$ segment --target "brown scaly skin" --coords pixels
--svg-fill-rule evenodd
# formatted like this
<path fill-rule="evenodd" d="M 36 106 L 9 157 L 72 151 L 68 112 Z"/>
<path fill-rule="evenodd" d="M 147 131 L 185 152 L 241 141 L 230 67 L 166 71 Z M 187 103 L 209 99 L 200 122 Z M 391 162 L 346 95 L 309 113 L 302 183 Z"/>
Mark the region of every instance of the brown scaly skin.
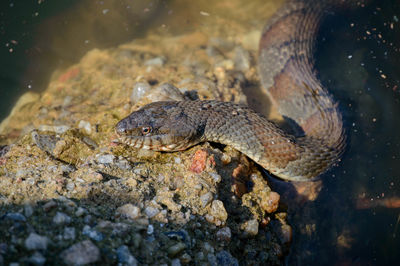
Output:
<path fill-rule="evenodd" d="M 333 0 L 329 1 L 290 1 L 270 19 L 264 28 L 260 42 L 259 57 L 259 72 L 263 87 L 279 110 L 281 114 L 297 124 L 304 131 L 301 136 L 291 136 L 263 117 L 247 107 L 228 102 L 208 101 L 159 102 L 150 104 L 131 114 L 116 125 L 116 130 L 123 142 L 137 148 L 170 151 L 182 150 L 203 141 L 210 141 L 230 145 L 245 154 L 273 174 L 285 180 L 298 181 L 306 181 L 314 179 L 324 172 L 339 159 L 345 148 L 345 135 L 341 115 L 334 100 L 317 78 L 314 70 L 313 51 L 316 37 L 322 18 L 331 11 L 357 6 L 358 1 Z"/>

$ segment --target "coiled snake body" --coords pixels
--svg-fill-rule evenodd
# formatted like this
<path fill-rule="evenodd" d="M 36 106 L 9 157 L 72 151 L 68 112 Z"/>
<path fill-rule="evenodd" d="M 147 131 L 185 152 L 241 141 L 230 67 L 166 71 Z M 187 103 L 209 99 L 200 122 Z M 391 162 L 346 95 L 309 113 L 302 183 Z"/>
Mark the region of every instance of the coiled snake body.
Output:
<path fill-rule="evenodd" d="M 273 17 L 269 20 L 262 33 L 259 51 L 259 74 L 264 88 L 281 114 L 296 124 L 303 131 L 296 136 L 289 135 L 275 125 L 247 107 L 228 102 L 210 101 L 173 101 L 152 103 L 131 114 L 116 124 L 116 131 L 122 141 L 136 148 L 170 151 L 183 150 L 202 141 L 217 142 L 232 146 L 278 177 L 287 180 L 297 181 L 312 180 L 325 171 L 340 158 L 345 146 L 345 137 L 341 115 L 335 102 L 328 92 L 320 83 L 313 68 L 314 44 L 320 22 L 328 11 L 349 4 L 345 0 L 331 1 L 290 1 Z"/>

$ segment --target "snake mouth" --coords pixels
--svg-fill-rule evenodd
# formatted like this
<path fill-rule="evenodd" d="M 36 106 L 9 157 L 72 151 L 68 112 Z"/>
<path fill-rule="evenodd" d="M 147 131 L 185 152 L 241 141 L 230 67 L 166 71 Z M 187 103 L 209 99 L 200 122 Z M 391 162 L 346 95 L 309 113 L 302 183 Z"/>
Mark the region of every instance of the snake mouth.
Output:
<path fill-rule="evenodd" d="M 114 142 L 127 145 L 133 148 L 139 149 L 143 149 L 159 151 L 173 152 L 174 151 L 183 150 L 187 148 L 180 145 L 174 143 L 170 144 L 168 144 L 160 143 L 160 138 L 158 135 L 156 140 L 155 136 L 140 136 L 140 137 L 129 135 L 129 131 L 126 131 L 123 133 L 116 131 L 118 138 Z"/>

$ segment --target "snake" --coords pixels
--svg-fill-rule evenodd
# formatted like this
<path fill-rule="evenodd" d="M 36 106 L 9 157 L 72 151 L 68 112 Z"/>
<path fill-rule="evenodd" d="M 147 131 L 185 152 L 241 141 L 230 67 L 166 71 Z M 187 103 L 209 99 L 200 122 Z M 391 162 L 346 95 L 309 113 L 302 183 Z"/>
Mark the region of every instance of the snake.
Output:
<path fill-rule="evenodd" d="M 214 100 L 194 100 L 153 102 L 133 112 L 116 124 L 115 129 L 120 142 L 138 149 L 147 149 L 159 151 L 181 151 L 199 143 L 208 141 L 229 145 L 247 156 L 274 176 L 287 181 L 311 181 L 317 179 L 340 160 L 346 146 L 346 134 L 338 104 L 319 79 L 314 60 L 316 40 L 321 23 L 327 15 L 341 8 L 346 8 L 359 2 L 340 0 L 318 1 L 287 1 L 267 22 L 262 31 L 258 54 L 258 71 L 262 88 L 283 117 L 296 129 L 294 133 L 289 133 L 245 105 Z"/>

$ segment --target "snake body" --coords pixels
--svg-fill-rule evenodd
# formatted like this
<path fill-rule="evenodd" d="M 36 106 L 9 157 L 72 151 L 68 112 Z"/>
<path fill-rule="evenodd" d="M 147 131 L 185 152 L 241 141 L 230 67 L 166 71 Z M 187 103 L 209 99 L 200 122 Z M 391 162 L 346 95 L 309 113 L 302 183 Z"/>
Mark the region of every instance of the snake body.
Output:
<path fill-rule="evenodd" d="M 295 136 L 287 133 L 265 118 L 247 107 L 229 102 L 211 101 L 175 101 L 157 102 L 147 105 L 123 119 L 116 126 L 116 131 L 122 142 L 131 145 L 132 147 L 165 151 L 183 150 L 200 142 L 209 141 L 230 145 L 246 155 L 271 173 L 285 180 L 298 181 L 305 181 L 314 179 L 324 172 L 339 159 L 345 148 L 345 133 L 343 127 L 342 118 L 335 101 L 318 79 L 314 70 L 314 46 L 320 23 L 328 12 L 349 4 L 349 1 L 334 0 L 330 1 L 290 1 L 268 21 L 262 33 L 259 50 L 259 73 L 262 85 L 282 115 L 290 120 L 301 131 Z"/>

